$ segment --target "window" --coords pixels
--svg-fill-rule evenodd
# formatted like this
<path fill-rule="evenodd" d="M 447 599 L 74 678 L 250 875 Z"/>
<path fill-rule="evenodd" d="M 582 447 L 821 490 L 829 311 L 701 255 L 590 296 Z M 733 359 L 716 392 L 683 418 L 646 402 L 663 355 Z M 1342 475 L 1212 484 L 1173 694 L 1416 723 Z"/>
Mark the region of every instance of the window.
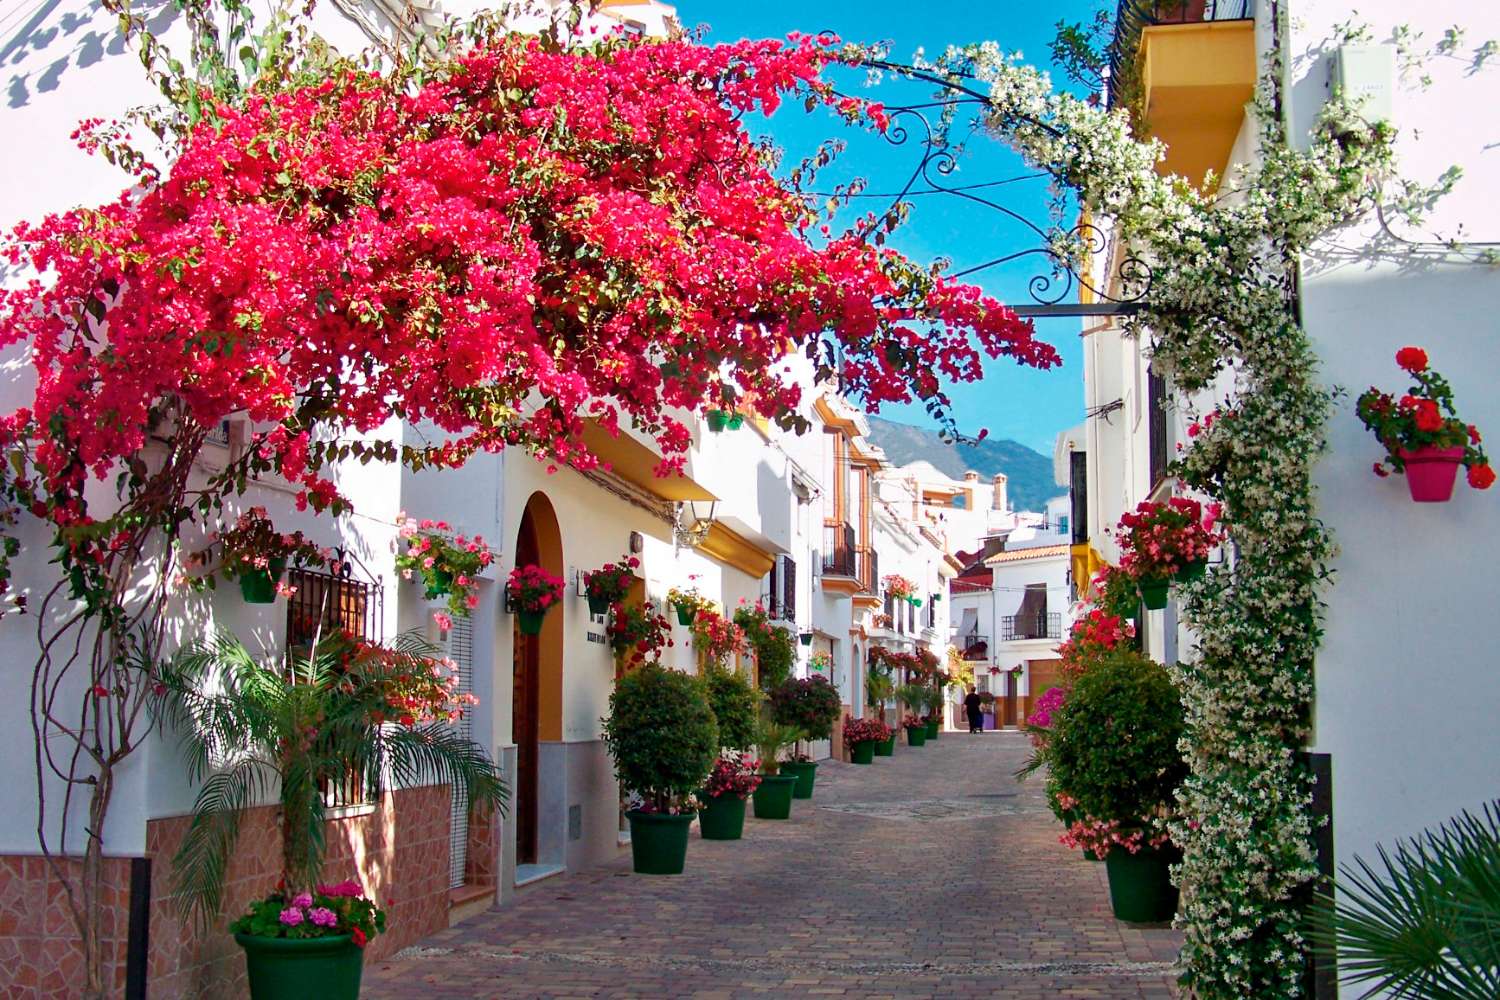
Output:
<path fill-rule="evenodd" d="M 468 802 L 460 785 L 454 783 L 451 787 L 450 854 L 450 888 L 458 888 L 466 883 L 467 876 L 469 820 Z M 454 616 L 448 638 L 447 651 L 457 668 L 459 677 L 458 692 L 469 693 L 473 691 L 473 626 L 469 616 Z M 472 737 L 472 718 L 466 712 L 454 726 L 457 735 L 467 739 Z"/>
<path fill-rule="evenodd" d="M 794 621 L 796 616 L 796 562 L 789 556 L 778 554 L 768 577 L 766 604 L 773 618 Z"/>
<path fill-rule="evenodd" d="M 1154 372 L 1148 372 L 1148 420 L 1150 476 L 1150 484 L 1152 489 L 1165 478 L 1168 462 L 1169 444 L 1167 440 L 1167 393 L 1165 380 Z"/>

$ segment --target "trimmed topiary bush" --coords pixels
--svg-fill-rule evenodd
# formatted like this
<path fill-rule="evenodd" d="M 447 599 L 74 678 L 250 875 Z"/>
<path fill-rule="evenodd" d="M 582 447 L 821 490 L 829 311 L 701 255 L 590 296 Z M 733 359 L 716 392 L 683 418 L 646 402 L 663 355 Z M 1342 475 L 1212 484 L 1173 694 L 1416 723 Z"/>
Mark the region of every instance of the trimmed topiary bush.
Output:
<path fill-rule="evenodd" d="M 702 787 L 720 752 L 720 734 L 704 685 L 698 678 L 651 663 L 621 678 L 610 700 L 610 714 L 604 721 L 604 738 L 620 781 L 652 811 L 664 813 L 676 812 L 684 799 Z"/>
<path fill-rule="evenodd" d="M 814 740 L 831 738 L 833 724 L 842 714 L 842 701 L 838 692 L 825 677 L 814 675 L 805 679 L 789 678 L 770 693 L 771 716 L 776 723 L 795 728 L 802 733 L 804 739 Z"/>
<path fill-rule="evenodd" d="M 759 712 L 762 696 L 743 673 L 719 669 L 708 669 L 704 680 L 710 705 L 717 722 L 721 747 L 735 750 L 747 750 L 754 745 Z"/>
<path fill-rule="evenodd" d="M 1175 808 L 1175 791 L 1189 770 L 1178 744 L 1184 732 L 1184 716 L 1179 693 L 1165 667 L 1132 651 L 1116 651 L 1078 678 L 1060 709 L 1053 715 L 1047 758 L 1050 786 L 1074 800 L 1077 813 L 1125 827 L 1140 827 L 1145 820 L 1162 818 Z"/>

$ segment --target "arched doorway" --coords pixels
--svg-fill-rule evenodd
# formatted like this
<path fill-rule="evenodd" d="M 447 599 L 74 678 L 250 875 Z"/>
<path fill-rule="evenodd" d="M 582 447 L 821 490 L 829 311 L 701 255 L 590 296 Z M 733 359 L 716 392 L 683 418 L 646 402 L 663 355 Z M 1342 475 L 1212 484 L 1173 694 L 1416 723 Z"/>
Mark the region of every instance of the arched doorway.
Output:
<path fill-rule="evenodd" d="M 561 740 L 561 681 L 565 614 L 561 610 L 546 616 L 541 634 L 534 636 L 522 635 L 517 618 L 512 619 L 513 655 L 512 740 L 517 747 L 516 784 L 513 805 L 516 834 L 516 859 L 518 866 L 538 863 L 538 814 L 540 745 L 543 740 Z M 519 524 L 515 549 L 516 566 L 534 564 L 561 578 L 564 572 L 560 532 L 553 506 L 542 492 L 530 496 Z"/>

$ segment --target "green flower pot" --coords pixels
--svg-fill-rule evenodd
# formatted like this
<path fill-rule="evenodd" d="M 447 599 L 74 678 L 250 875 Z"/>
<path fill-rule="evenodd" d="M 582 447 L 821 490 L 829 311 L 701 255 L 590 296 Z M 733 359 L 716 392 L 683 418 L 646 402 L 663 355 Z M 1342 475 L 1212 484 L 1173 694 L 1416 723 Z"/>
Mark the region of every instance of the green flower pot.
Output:
<path fill-rule="evenodd" d="M 602 615 L 609 612 L 612 601 L 605 595 L 597 595 L 590 593 L 587 597 L 588 606 L 591 614 L 596 615 Z"/>
<path fill-rule="evenodd" d="M 818 763 L 809 761 L 805 762 L 790 761 L 782 763 L 780 769 L 782 774 L 791 775 L 797 779 L 793 798 L 802 799 L 812 799 Z"/>
<path fill-rule="evenodd" d="M 884 757 L 893 757 L 896 743 L 896 733 L 893 731 L 891 736 L 885 740 L 874 744 L 874 755 Z"/>
<path fill-rule="evenodd" d="M 757 819 L 789 820 L 794 790 L 799 779 L 794 775 L 763 775 L 761 783 L 753 793 L 753 814 Z"/>
<path fill-rule="evenodd" d="M 908 727 L 906 731 L 908 739 L 908 745 L 914 747 L 920 747 L 924 745 L 926 740 L 926 727 L 925 726 Z"/>
<path fill-rule="evenodd" d="M 272 604 L 276 598 L 276 585 L 280 581 L 285 570 L 285 559 L 271 559 L 266 570 L 251 570 L 241 574 L 238 578 L 243 600 L 247 603 L 260 604 Z"/>
<path fill-rule="evenodd" d="M 925 730 L 926 738 L 930 740 L 937 740 L 940 735 L 939 723 L 936 719 L 927 721 Z"/>
<path fill-rule="evenodd" d="M 1097 862 L 1102 860 L 1094 850 L 1086 848 L 1082 852 L 1085 860 L 1092 862 Z"/>
<path fill-rule="evenodd" d="M 522 634 L 534 636 L 541 633 L 546 612 L 526 611 L 519 611 L 517 615 L 519 629 Z"/>
<path fill-rule="evenodd" d="M 877 746 L 880 741 L 871 741 L 867 740 L 853 745 L 850 749 L 852 763 L 860 765 L 872 765 Z"/>
<path fill-rule="evenodd" d="M 1170 865 L 1181 859 L 1176 848 L 1143 848 L 1133 855 L 1122 847 L 1114 847 L 1105 858 L 1113 913 L 1118 920 L 1135 923 L 1162 923 L 1172 920 L 1177 910 L 1179 891 L 1170 881 Z"/>
<path fill-rule="evenodd" d="M 730 415 L 726 421 L 726 425 L 729 430 L 736 430 L 742 427 L 745 419 L 742 413 L 735 412 Z"/>
<path fill-rule="evenodd" d="M 1206 573 L 1207 562 L 1201 560 L 1187 565 L 1176 574 L 1176 579 L 1183 582 L 1187 582 L 1197 580 L 1203 578 Z"/>
<path fill-rule="evenodd" d="M 707 840 L 738 840 L 742 838 L 746 812 L 746 799 L 735 795 L 726 794 L 715 797 L 701 796 L 704 806 L 698 815 L 701 838 Z"/>
<path fill-rule="evenodd" d="M 729 419 L 729 414 L 724 410 L 711 409 L 706 412 L 706 420 L 710 431 L 716 433 L 724 431 L 728 425 Z"/>
<path fill-rule="evenodd" d="M 806 647 L 810 647 L 814 638 L 814 634 L 810 632 L 799 634 L 799 640 L 802 646 Z"/>
<path fill-rule="evenodd" d="M 364 950 L 353 944 L 350 934 L 304 939 L 269 938 L 237 933 L 234 939 L 245 951 L 249 993 L 252 1000 L 356 1000 L 360 991 Z"/>
<path fill-rule="evenodd" d="M 662 875 L 682 874 L 684 867 L 690 828 L 696 813 L 667 814 L 647 813 L 632 809 L 627 814 L 630 826 L 633 869 L 637 874 Z"/>
<path fill-rule="evenodd" d="M 433 569 L 431 579 L 427 582 L 424 596 L 428 599 L 436 599 L 451 594 L 454 580 L 453 574 L 447 570 Z"/>
<path fill-rule="evenodd" d="M 1143 604 L 1149 610 L 1163 610 L 1167 605 L 1170 581 L 1166 579 L 1141 579 L 1138 584 Z"/>
<path fill-rule="evenodd" d="M 694 623 L 696 616 L 696 610 L 690 605 L 676 605 L 675 607 L 677 620 L 681 626 L 690 626 Z"/>

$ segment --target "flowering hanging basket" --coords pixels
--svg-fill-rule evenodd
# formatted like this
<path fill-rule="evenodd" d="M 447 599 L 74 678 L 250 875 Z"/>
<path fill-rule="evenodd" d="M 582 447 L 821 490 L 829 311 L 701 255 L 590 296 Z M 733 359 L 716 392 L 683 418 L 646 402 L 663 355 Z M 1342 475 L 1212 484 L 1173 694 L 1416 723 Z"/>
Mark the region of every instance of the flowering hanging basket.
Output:
<path fill-rule="evenodd" d="M 517 615 L 519 629 L 522 634 L 532 636 L 539 635 L 542 630 L 545 618 L 545 612 L 520 611 Z"/>
<path fill-rule="evenodd" d="M 1429 368 L 1427 354 L 1419 348 L 1407 346 L 1396 353 L 1396 363 L 1412 377 L 1412 386 L 1400 398 L 1372 387 L 1360 395 L 1356 407 L 1358 417 L 1388 451 L 1384 460 L 1373 465 L 1375 474 L 1384 478 L 1392 473 L 1405 473 L 1413 502 L 1438 503 L 1450 501 L 1460 465 L 1467 467 L 1467 480 L 1474 489 L 1488 489 L 1496 478 L 1482 447 L 1480 431 L 1457 416 L 1451 387 L 1445 378 Z"/>
<path fill-rule="evenodd" d="M 1464 463 L 1465 447 L 1426 447 L 1415 451 L 1401 450 L 1400 455 L 1405 466 L 1405 473 L 1411 498 L 1414 502 L 1439 503 L 1451 501 L 1459 467 Z"/>
<path fill-rule="evenodd" d="M 727 411 L 714 409 L 706 412 L 706 420 L 710 431 L 716 433 L 722 432 L 728 427 L 730 416 Z"/>
<path fill-rule="evenodd" d="M 1144 606 L 1150 610 L 1161 610 L 1167 607 L 1170 582 L 1167 578 L 1145 578 L 1140 580 L 1138 584 Z"/>

